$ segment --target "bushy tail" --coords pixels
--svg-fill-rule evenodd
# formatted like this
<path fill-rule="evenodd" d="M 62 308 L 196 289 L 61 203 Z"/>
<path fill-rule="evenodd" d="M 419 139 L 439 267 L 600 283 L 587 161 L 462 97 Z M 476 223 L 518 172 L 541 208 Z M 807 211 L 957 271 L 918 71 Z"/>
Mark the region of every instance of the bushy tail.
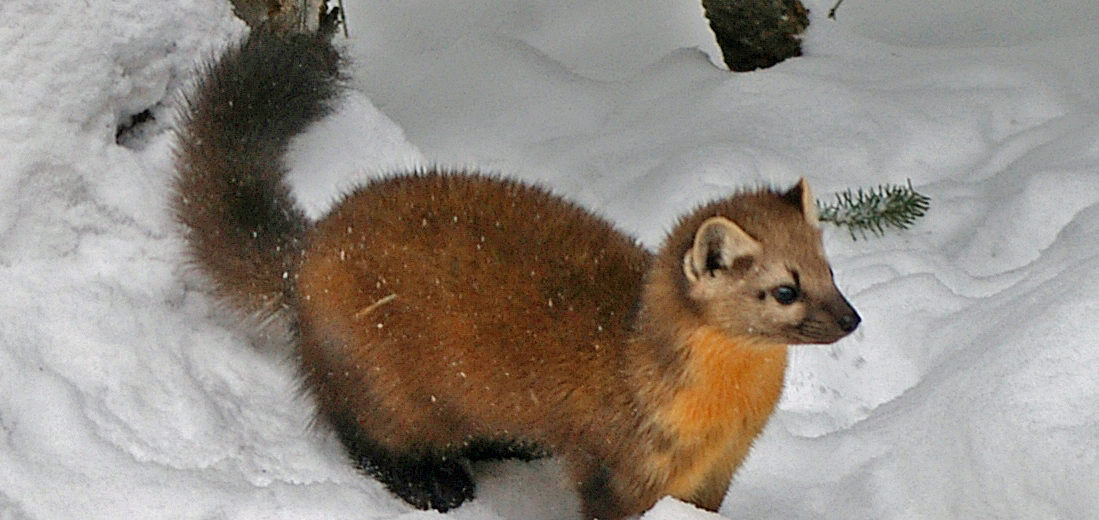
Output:
<path fill-rule="evenodd" d="M 330 43 L 331 30 L 325 29 L 319 34 L 278 34 L 262 28 L 253 30 L 247 39 L 226 51 L 219 61 L 205 68 L 193 93 L 188 98 L 178 129 L 174 207 L 176 218 L 186 227 L 186 239 L 192 259 L 213 279 L 218 293 L 244 311 L 266 317 L 279 311 L 293 291 L 292 279 L 300 258 L 309 222 L 293 201 L 283 180 L 286 168 L 282 159 L 290 139 L 327 112 L 339 89 L 339 56 Z"/>

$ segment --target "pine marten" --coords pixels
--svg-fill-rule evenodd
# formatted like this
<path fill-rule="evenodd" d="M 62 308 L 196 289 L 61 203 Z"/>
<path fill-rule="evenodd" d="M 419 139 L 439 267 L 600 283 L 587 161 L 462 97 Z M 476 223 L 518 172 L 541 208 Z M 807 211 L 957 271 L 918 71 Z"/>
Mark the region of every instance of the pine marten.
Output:
<path fill-rule="evenodd" d="M 366 183 L 346 194 L 323 219 L 308 221 L 283 182 L 287 141 L 330 111 L 341 89 L 341 61 L 327 30 L 317 35 L 282 35 L 258 28 L 203 71 L 179 121 L 174 206 L 193 260 L 212 280 L 217 294 L 248 314 L 286 314 L 293 324 L 304 384 L 356 464 L 414 507 L 446 511 L 475 496 L 469 461 L 503 457 L 558 456 L 580 495 L 583 518 L 615 519 L 644 511 L 666 494 L 716 511 L 735 471 L 772 412 L 782 388 L 788 344 L 831 343 L 854 331 L 861 319 L 834 284 L 822 246 L 814 201 L 804 179 L 789 189 L 744 191 L 701 206 L 679 219 L 655 254 L 598 216 L 539 187 L 470 171 L 429 170 L 400 173 Z"/>

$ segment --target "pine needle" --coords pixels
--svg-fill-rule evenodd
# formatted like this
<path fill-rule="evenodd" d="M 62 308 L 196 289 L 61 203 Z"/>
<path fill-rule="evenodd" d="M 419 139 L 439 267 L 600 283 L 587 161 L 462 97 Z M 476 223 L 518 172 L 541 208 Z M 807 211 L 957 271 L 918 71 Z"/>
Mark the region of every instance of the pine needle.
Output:
<path fill-rule="evenodd" d="M 853 240 L 865 238 L 869 235 L 880 236 L 884 235 L 887 229 L 903 230 L 909 227 L 919 218 L 924 216 L 930 205 L 930 198 L 915 191 L 909 179 L 906 185 L 880 185 L 876 189 L 866 190 L 860 188 L 854 192 L 850 190 L 835 194 L 835 202 L 828 204 L 817 202 L 821 221 L 847 228 Z"/>
<path fill-rule="evenodd" d="M 829 11 L 827 17 L 834 20 L 836 19 L 836 13 L 838 9 L 843 2 L 843 0 L 837 0 L 833 7 Z"/>

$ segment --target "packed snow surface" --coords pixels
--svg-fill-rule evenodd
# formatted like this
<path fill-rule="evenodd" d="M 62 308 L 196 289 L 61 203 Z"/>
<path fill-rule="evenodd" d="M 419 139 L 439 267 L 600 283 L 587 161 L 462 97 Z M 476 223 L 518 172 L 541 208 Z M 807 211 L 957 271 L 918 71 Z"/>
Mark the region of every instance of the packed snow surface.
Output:
<path fill-rule="evenodd" d="M 361 178 L 424 165 L 472 167 L 538 182 L 593 209 L 654 247 L 677 214 L 743 186 L 790 185 L 804 175 L 822 200 L 845 188 L 907 181 L 932 198 L 931 211 L 912 230 L 855 242 L 841 229 L 824 235 L 839 285 L 865 318 L 859 332 L 832 346 L 794 347 L 784 400 L 732 485 L 720 514 L 732 518 L 1093 518 L 1099 508 L 1099 127 L 1099 4 L 1092 1 L 846 0 L 833 21 L 824 17 L 833 1 L 809 0 L 813 15 L 803 57 L 764 71 L 736 75 L 723 70 L 696 0 L 476 0 L 346 1 L 351 37 L 340 41 L 351 61 L 351 86 L 337 113 L 294 142 L 294 192 L 314 216 Z M 446 515 L 413 510 L 352 468 L 330 434 L 311 427 L 312 406 L 299 392 L 293 366 L 212 299 L 201 277 L 180 258 L 181 240 L 166 208 L 171 169 L 171 122 L 197 65 L 246 32 L 224 0 L 113 1 L 3 0 L 0 14 L 0 519 L 11 520 L 158 518 L 343 518 L 572 519 L 578 502 L 553 461 L 480 465 L 479 498 Z M 713 518 L 687 504 L 665 499 L 642 518 L 653 520 Z"/>

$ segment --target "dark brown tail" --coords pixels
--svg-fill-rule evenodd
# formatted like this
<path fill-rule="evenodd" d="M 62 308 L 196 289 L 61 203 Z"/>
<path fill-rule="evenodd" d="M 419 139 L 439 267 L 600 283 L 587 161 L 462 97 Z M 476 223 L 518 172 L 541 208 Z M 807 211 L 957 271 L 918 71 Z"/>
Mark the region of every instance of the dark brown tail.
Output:
<path fill-rule="evenodd" d="M 192 259 L 213 279 L 218 295 L 227 299 L 242 310 L 266 318 L 280 311 L 293 291 L 293 279 L 310 223 L 293 201 L 283 180 L 286 169 L 282 159 L 290 139 L 327 113 L 339 90 L 339 57 L 329 41 L 331 30 L 318 35 L 276 34 L 263 28 L 254 30 L 246 40 L 228 49 L 217 62 L 204 69 L 193 93 L 188 97 L 178 128 L 175 193 L 173 202 L 176 218 L 186 227 L 186 240 Z"/>

